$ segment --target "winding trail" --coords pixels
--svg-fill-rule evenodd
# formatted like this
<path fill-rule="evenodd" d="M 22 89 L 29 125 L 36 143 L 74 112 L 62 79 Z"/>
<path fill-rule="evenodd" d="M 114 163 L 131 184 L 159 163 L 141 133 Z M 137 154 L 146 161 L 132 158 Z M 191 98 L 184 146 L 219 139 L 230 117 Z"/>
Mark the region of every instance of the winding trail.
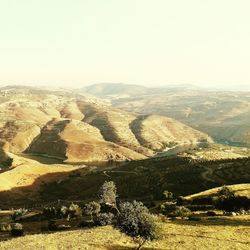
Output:
<path fill-rule="evenodd" d="M 202 178 L 206 180 L 207 181 L 211 182 L 215 182 L 214 179 L 211 178 L 212 175 L 213 177 L 213 169 L 208 167 L 203 167 L 205 168 L 205 172 L 202 173 Z"/>

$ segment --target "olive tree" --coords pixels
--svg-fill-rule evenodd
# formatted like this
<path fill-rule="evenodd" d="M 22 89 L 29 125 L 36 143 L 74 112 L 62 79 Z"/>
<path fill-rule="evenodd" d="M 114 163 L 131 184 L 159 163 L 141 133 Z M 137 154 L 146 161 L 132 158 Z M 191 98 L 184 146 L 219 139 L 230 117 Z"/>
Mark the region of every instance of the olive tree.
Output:
<path fill-rule="evenodd" d="M 105 181 L 103 185 L 101 186 L 100 191 L 100 203 L 116 209 L 119 214 L 119 211 L 117 207 L 117 201 L 116 203 L 117 193 L 117 189 L 115 183 L 112 181 Z"/>
<path fill-rule="evenodd" d="M 146 241 L 151 241 L 160 237 L 160 230 L 156 222 L 154 217 L 148 210 L 141 202 L 134 201 L 132 202 L 125 202 L 120 204 L 119 209 L 120 213 L 118 215 L 117 222 L 117 226 L 120 231 L 133 238 L 133 240 L 139 244 L 137 249 L 140 250 Z"/>
<path fill-rule="evenodd" d="M 94 201 L 90 202 L 86 204 L 85 203 L 84 212 L 85 214 L 90 216 L 93 221 L 93 215 L 95 215 L 95 216 L 101 211 L 101 207 L 99 203 Z"/>

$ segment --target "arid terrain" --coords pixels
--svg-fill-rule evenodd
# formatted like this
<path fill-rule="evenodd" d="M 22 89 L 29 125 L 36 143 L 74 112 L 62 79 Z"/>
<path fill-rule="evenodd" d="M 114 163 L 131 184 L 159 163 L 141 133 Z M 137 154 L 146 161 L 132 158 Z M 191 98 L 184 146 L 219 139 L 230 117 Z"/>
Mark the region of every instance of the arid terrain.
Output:
<path fill-rule="evenodd" d="M 26 87 L 7 87 L 0 90 L 0 116 L 1 120 L 0 129 L 0 152 L 3 156 L 2 161 L 6 160 L 6 153 L 10 152 L 14 154 L 24 153 L 44 155 L 70 162 L 86 162 L 116 160 L 117 161 L 142 159 L 154 155 L 156 151 L 164 150 L 168 145 L 189 144 L 203 142 L 212 142 L 211 138 L 205 134 L 189 127 L 168 117 L 152 115 L 148 116 L 140 116 L 111 107 L 100 101 L 96 101 L 66 92 L 52 92 L 39 90 Z"/>
<path fill-rule="evenodd" d="M 246 147 L 233 147 L 229 145 L 215 144 L 210 136 L 173 119 L 159 114 L 164 105 L 164 114 L 171 110 L 173 114 L 180 114 L 170 105 L 174 103 L 180 105 L 186 100 L 187 106 L 189 101 L 197 108 L 197 112 L 192 111 L 183 122 L 197 121 L 196 127 L 200 128 L 199 123 L 205 119 L 207 124 L 218 121 L 209 116 L 209 109 L 202 109 L 208 100 L 204 99 L 204 105 L 199 104 L 206 93 L 198 99 L 194 95 L 201 91 L 192 86 L 175 89 L 150 89 L 135 85 L 113 84 L 103 84 L 87 87 L 76 92 L 71 90 L 56 90 L 52 91 L 22 86 L 8 86 L 0 89 L 0 164 L 1 169 L 0 178 L 0 196 L 5 197 L 13 195 L 18 203 L 22 202 L 23 197 L 29 198 L 31 203 L 37 199 L 41 201 L 50 200 L 54 197 L 63 199 L 67 197 L 73 200 L 87 198 L 91 191 L 96 190 L 102 181 L 111 178 L 120 183 L 120 188 L 127 191 L 121 195 L 143 199 L 167 188 L 181 195 L 186 195 L 225 184 L 237 184 L 249 182 L 248 158 L 250 154 L 250 149 Z M 232 117 L 232 109 L 245 115 L 247 107 L 247 92 L 245 96 L 244 109 L 240 108 L 236 109 L 232 105 L 234 93 L 211 93 L 215 104 L 208 107 L 220 107 L 221 111 L 210 110 L 214 117 L 221 113 L 221 118 Z M 150 101 L 147 105 L 147 114 L 142 110 L 137 108 L 141 105 L 129 106 L 133 98 Z M 116 106 L 120 106 L 124 109 L 130 108 L 134 112 L 129 112 L 110 106 L 109 101 Z M 167 105 L 163 96 L 158 98 L 161 103 L 153 104 L 150 100 L 156 100 L 160 93 L 165 96 Z M 243 102 L 243 97 L 241 93 L 236 98 L 238 102 Z M 224 105 L 219 104 L 219 95 L 223 101 Z M 248 125 L 239 120 L 241 126 Z M 81 189 L 74 191 L 74 187 L 81 187 Z M 131 182 L 136 183 L 131 190 Z M 181 116 L 175 115 L 178 119 L 183 120 Z M 5 204 L 10 204 L 8 199 Z M 182 189 L 178 187 L 180 182 Z M 175 158 L 177 155 L 182 158 Z M 121 103 L 126 103 L 126 107 Z M 237 165 L 237 171 L 234 170 Z M 140 193 L 144 194 L 143 198 Z"/>
<path fill-rule="evenodd" d="M 84 91 L 94 96 L 98 96 L 110 101 L 116 107 L 122 108 L 128 111 L 136 112 L 140 114 L 153 114 L 164 115 L 178 120 L 194 128 L 204 132 L 211 136 L 216 141 L 239 146 L 249 146 L 250 138 L 250 93 L 237 91 L 220 91 L 198 88 L 191 85 L 175 86 L 163 88 L 148 88 L 136 85 L 116 84 L 99 84 L 84 88 Z"/>
<path fill-rule="evenodd" d="M 142 201 L 155 215 L 163 233 L 163 238 L 145 244 L 144 249 L 249 249 L 249 215 L 248 210 L 250 195 L 250 138 L 248 137 L 250 104 L 248 93 L 222 92 L 211 92 L 198 89 L 192 86 L 166 89 L 149 89 L 135 85 L 111 84 L 102 84 L 75 90 L 49 90 L 20 86 L 9 86 L 0 89 L 0 210 L 0 242 L 0 249 L 134 249 L 136 245 L 132 239 L 118 231 L 115 226 L 89 227 L 81 225 L 84 216 L 69 218 L 52 217 L 66 232 L 53 232 L 48 228 L 52 218 L 44 216 L 44 208 L 53 209 L 78 204 L 81 209 L 90 201 L 98 201 L 98 191 L 104 182 L 113 181 L 117 186 L 117 203 L 135 200 Z M 191 215 L 174 219 L 161 214 L 159 208 L 165 201 L 164 193 L 166 190 L 174 194 L 174 201 L 181 199 L 184 205 L 191 211 Z M 215 200 L 224 184 L 229 186 L 233 195 L 228 197 L 238 199 L 244 203 L 244 208 L 237 208 L 238 213 L 227 213 L 222 208 L 218 209 Z M 4 226 L 18 222 L 24 226 L 25 236 L 13 240 Z M 23 217 L 13 218 L 13 214 L 21 208 L 28 209 Z"/>
<path fill-rule="evenodd" d="M 175 218 L 175 220 L 161 216 L 157 217 L 158 225 L 162 231 L 161 238 L 145 244 L 144 249 L 156 249 L 160 250 L 167 249 L 217 249 L 219 248 L 224 250 L 235 249 L 240 249 L 244 250 L 249 249 L 250 242 L 249 240 L 250 226 L 249 221 L 250 215 L 241 215 L 235 216 L 223 215 L 222 211 L 214 210 L 217 216 L 210 217 L 203 211 L 199 211 L 193 212 L 192 218 L 188 219 Z M 8 250 L 11 249 L 69 249 L 104 249 L 109 250 L 128 249 L 136 249 L 137 246 L 133 240 L 124 234 L 118 231 L 116 227 L 107 226 L 88 228 L 77 228 L 61 232 L 45 232 L 40 230 L 46 227 L 46 221 L 42 220 L 32 220 L 32 211 L 31 216 L 25 217 L 21 220 L 26 231 L 27 235 L 23 237 L 9 240 L 4 242 L 0 242 L 0 248 Z M 238 195 L 250 197 L 250 184 L 238 185 L 228 186 Z M 184 197 L 189 201 L 206 197 L 214 197 L 218 192 L 219 188 Z M 77 221 L 73 220 L 67 223 L 76 226 Z M 0 219 L 5 216 L 3 212 L 0 212 Z M 6 231 L 5 233 L 0 237 L 7 237 Z M 36 232 L 42 232 L 42 234 L 33 234 Z"/>
<path fill-rule="evenodd" d="M 242 250 L 248 250 L 250 245 L 249 236 L 250 231 L 249 224 L 249 217 L 244 216 L 236 219 L 234 218 L 228 218 L 213 220 L 208 220 L 200 222 L 181 221 L 162 223 L 164 231 L 163 239 L 151 243 L 147 243 L 143 249 L 155 249 L 159 250 L 172 249 L 179 249 L 183 250 L 190 249 L 212 250 L 216 249 L 229 250 L 233 249 Z M 0 244 L 0 248 L 4 250 L 17 249 L 17 250 L 28 249 L 38 249 L 36 250 L 49 249 L 53 250 L 60 249 L 85 249 L 94 250 L 98 249 L 103 250 L 128 250 L 136 249 L 135 243 L 129 238 L 123 234 L 109 226 L 92 229 L 62 232 L 50 234 L 31 235 L 1 243 Z"/>

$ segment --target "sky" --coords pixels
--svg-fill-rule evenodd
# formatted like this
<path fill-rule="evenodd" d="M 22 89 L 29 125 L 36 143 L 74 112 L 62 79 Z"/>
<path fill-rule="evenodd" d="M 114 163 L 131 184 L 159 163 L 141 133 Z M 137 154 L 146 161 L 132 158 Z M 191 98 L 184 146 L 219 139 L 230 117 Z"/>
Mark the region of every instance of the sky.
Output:
<path fill-rule="evenodd" d="M 0 0 L 0 84 L 53 85 L 66 87 L 79 86 L 103 82 L 119 82 L 149 86 L 161 86 L 186 83 L 200 86 L 226 88 L 250 88 L 250 0 L 119 0 Z"/>

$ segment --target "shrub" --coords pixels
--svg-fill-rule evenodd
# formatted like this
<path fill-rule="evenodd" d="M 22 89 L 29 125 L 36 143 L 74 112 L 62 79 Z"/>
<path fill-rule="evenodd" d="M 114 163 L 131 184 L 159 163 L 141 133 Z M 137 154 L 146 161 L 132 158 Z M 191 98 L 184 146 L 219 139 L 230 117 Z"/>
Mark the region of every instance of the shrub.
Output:
<path fill-rule="evenodd" d="M 99 213 L 95 218 L 95 224 L 100 226 L 111 225 L 113 221 L 114 217 L 115 216 L 111 213 Z"/>
<path fill-rule="evenodd" d="M 118 214 L 117 225 L 120 231 L 126 234 L 134 239 L 139 245 L 138 249 L 140 249 L 146 241 L 150 241 L 156 239 L 160 236 L 158 227 L 155 221 L 155 218 L 150 214 L 148 210 L 141 202 L 133 201 L 132 203 L 126 202 L 120 204 L 119 209 L 120 213 Z"/>
<path fill-rule="evenodd" d="M 192 211 L 187 208 L 183 206 L 176 206 L 176 207 L 175 211 L 171 212 L 169 215 L 172 217 L 179 217 L 183 218 L 188 217 L 193 213 L 190 212 Z"/>
<path fill-rule="evenodd" d="M 44 207 L 43 210 L 43 214 L 46 218 L 51 219 L 56 218 L 58 216 L 57 209 L 54 207 Z"/>
<path fill-rule="evenodd" d="M 43 210 L 43 214 L 46 218 L 50 220 L 52 219 L 65 218 L 76 217 L 80 217 L 82 214 L 82 209 L 77 204 L 71 203 L 72 204 L 68 207 L 66 206 L 62 206 L 58 208 L 54 207 L 44 207 Z"/>
<path fill-rule="evenodd" d="M 164 202 L 164 203 L 160 205 L 160 210 L 162 214 L 167 215 L 175 211 L 176 209 L 176 203 L 174 202 Z"/>
<path fill-rule="evenodd" d="M 79 205 L 73 203 L 69 206 L 68 210 L 69 216 L 72 217 L 78 217 L 82 216 L 82 210 Z"/>
<path fill-rule="evenodd" d="M 224 185 L 218 192 L 218 196 L 222 198 L 227 198 L 234 197 L 234 192 L 228 187 Z"/>
<path fill-rule="evenodd" d="M 243 209 L 248 210 L 250 207 L 250 199 L 247 198 L 249 197 L 241 196 L 231 196 L 227 197 L 219 197 L 215 204 L 215 206 L 219 209 L 221 209 L 227 211 L 238 211 L 241 209 Z"/>
<path fill-rule="evenodd" d="M 60 211 L 59 212 L 62 218 L 66 218 L 68 216 L 69 210 L 68 212 L 68 207 L 64 206 L 61 206 Z"/>
<path fill-rule="evenodd" d="M 15 210 L 11 216 L 11 219 L 15 221 L 16 220 L 23 216 L 24 215 L 28 212 L 28 210 L 24 208 L 20 208 L 20 209 Z"/>
<path fill-rule="evenodd" d="M 22 224 L 18 223 L 15 223 L 12 227 L 11 231 L 11 235 L 14 236 L 22 236 L 24 234 L 24 230 Z"/>
<path fill-rule="evenodd" d="M 84 213 L 87 215 L 91 216 L 91 219 L 93 219 L 93 215 L 95 216 L 101 211 L 101 207 L 100 204 L 94 201 L 87 203 L 84 208 Z"/>

